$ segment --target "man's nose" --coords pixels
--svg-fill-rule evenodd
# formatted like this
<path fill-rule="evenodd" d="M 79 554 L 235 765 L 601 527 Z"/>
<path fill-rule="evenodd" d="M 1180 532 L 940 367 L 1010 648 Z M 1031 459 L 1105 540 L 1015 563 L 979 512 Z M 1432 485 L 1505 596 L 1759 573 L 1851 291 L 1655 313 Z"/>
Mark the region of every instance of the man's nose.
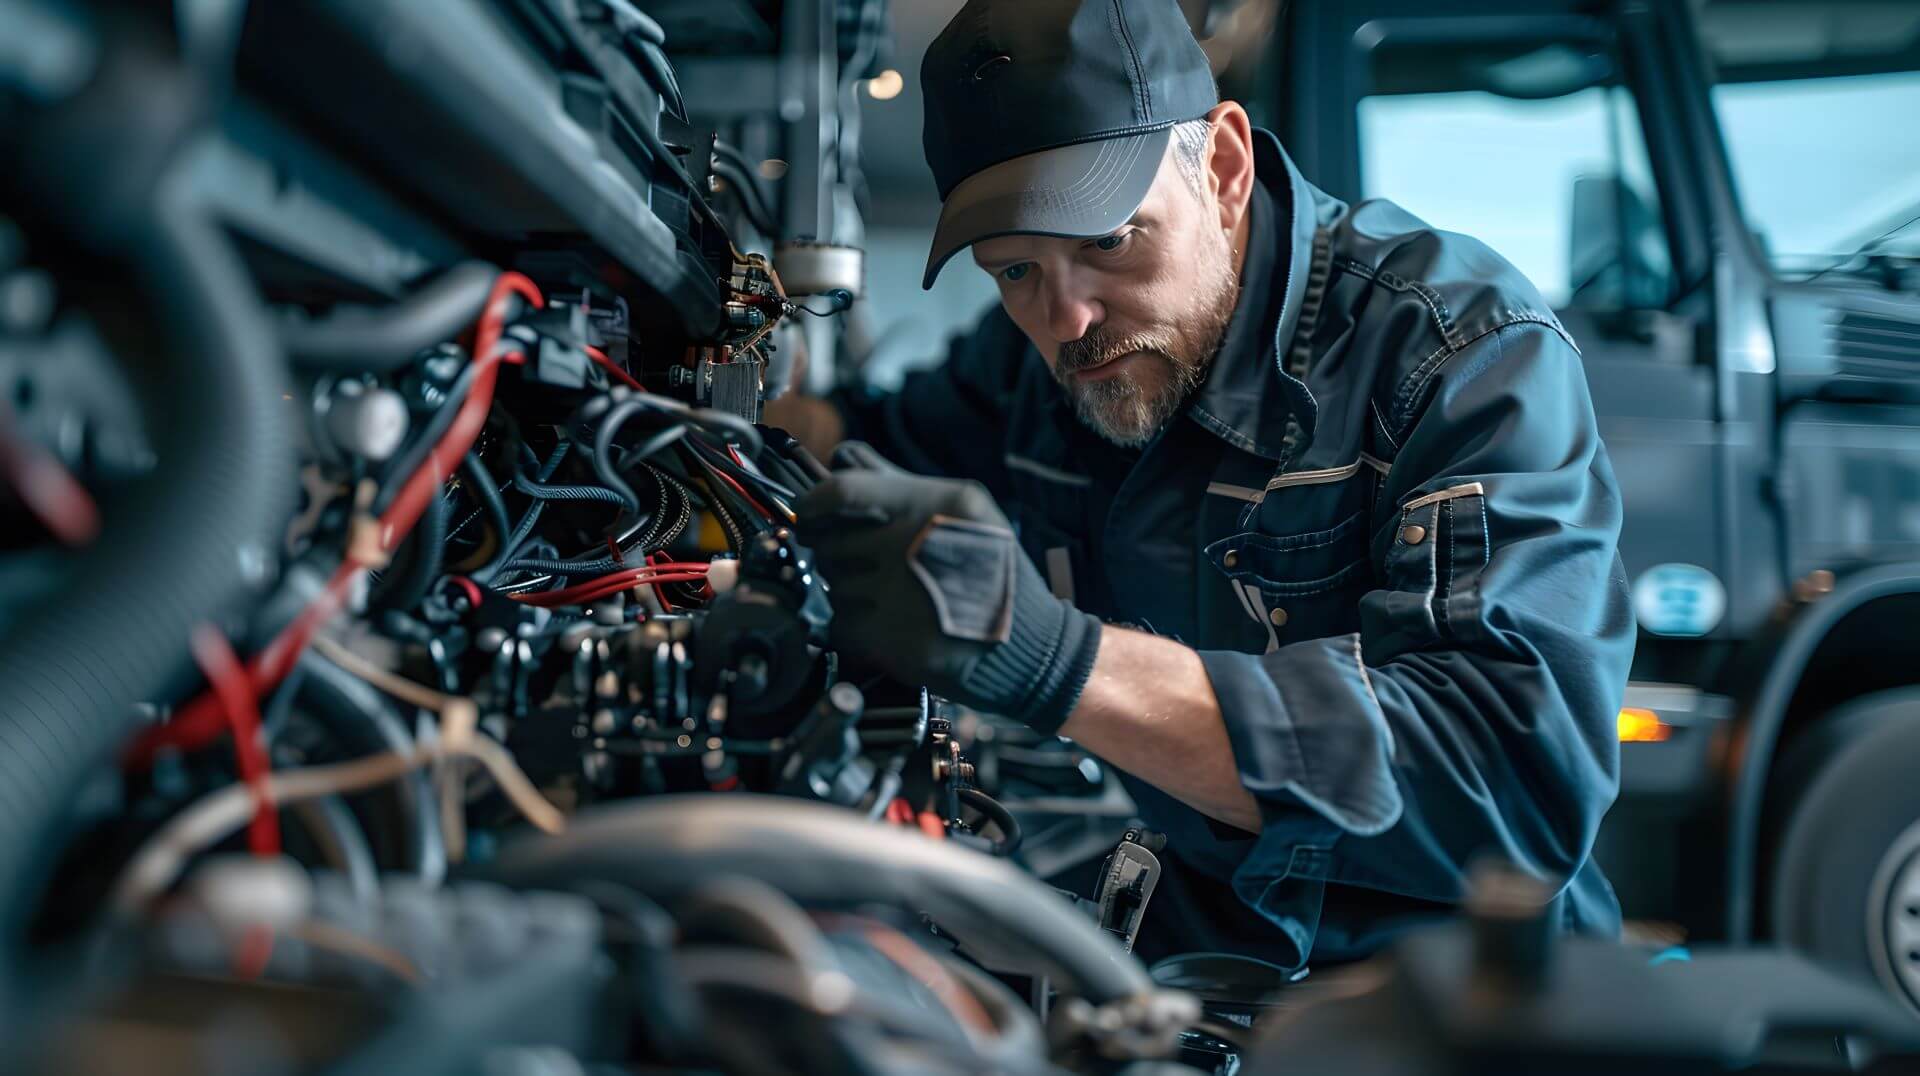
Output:
<path fill-rule="evenodd" d="M 1046 312 L 1048 329 L 1055 342 L 1064 344 L 1079 339 L 1105 318 L 1103 304 L 1083 290 L 1077 289 L 1071 280 L 1050 283 L 1046 296 Z"/>

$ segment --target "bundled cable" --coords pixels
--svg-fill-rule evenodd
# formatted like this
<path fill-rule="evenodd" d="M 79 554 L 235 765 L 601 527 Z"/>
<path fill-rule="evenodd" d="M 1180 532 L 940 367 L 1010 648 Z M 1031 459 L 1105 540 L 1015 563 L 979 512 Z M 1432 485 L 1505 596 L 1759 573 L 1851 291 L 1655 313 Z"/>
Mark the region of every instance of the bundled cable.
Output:
<path fill-rule="evenodd" d="M 343 607 L 364 569 L 382 564 L 402 538 L 413 528 L 452 470 L 478 437 L 490 408 L 500 360 L 497 349 L 506 319 L 509 299 L 516 294 L 537 308 L 545 303 L 537 287 L 521 274 L 509 272 L 498 278 L 483 311 L 470 368 L 474 371 L 472 387 L 443 435 L 432 447 L 422 465 L 405 479 L 391 503 L 377 519 L 358 519 L 344 559 L 322 591 L 262 650 L 247 663 L 247 676 L 255 699 L 269 691 L 286 676 L 317 631 Z M 147 765 L 163 745 L 190 750 L 216 738 L 222 730 L 221 708 L 212 693 L 204 693 L 181 707 L 170 722 L 139 738 L 129 751 L 128 762 Z"/>

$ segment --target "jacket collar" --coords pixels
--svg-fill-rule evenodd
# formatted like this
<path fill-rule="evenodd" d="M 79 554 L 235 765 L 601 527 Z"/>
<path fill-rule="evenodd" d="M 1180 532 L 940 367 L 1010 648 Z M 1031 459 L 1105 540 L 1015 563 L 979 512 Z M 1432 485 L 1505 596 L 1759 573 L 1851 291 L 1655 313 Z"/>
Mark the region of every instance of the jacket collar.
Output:
<path fill-rule="evenodd" d="M 1318 221 L 1318 192 L 1303 178 L 1271 131 L 1254 129 L 1256 183 L 1240 296 L 1218 353 L 1204 383 L 1188 405 L 1187 413 L 1204 427 L 1236 447 L 1278 461 L 1289 455 L 1290 426 L 1297 422 L 1302 436 L 1311 434 L 1318 407 L 1303 381 L 1287 371 L 1284 360 L 1304 307 Z"/>

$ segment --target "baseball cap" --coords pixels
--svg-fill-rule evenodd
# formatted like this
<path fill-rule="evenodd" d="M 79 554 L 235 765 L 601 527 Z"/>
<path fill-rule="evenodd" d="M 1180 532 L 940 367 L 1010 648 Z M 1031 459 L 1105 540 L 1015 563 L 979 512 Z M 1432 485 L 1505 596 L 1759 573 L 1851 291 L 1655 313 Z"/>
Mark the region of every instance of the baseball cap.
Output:
<path fill-rule="evenodd" d="M 923 146 L 943 204 L 922 284 L 929 289 L 946 261 L 974 242 L 1002 235 L 1031 234 L 1086 238 L 1103 235 L 1125 224 L 1139 208 L 1159 170 L 1174 124 L 1203 117 L 1219 100 L 1208 63 L 1175 0 L 969 0 L 928 48 L 920 75 L 925 109 Z"/>

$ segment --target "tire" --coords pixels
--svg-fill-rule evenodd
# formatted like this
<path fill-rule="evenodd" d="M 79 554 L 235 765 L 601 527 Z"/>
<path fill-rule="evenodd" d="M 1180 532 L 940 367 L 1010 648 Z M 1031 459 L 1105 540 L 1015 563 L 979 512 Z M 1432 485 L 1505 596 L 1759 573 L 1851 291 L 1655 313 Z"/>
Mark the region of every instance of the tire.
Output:
<path fill-rule="evenodd" d="M 1771 936 L 1840 971 L 1875 983 L 1920 1013 L 1920 687 L 1872 694 L 1846 703 L 1803 732 L 1782 756 L 1770 795 L 1776 819 L 1768 885 Z"/>

